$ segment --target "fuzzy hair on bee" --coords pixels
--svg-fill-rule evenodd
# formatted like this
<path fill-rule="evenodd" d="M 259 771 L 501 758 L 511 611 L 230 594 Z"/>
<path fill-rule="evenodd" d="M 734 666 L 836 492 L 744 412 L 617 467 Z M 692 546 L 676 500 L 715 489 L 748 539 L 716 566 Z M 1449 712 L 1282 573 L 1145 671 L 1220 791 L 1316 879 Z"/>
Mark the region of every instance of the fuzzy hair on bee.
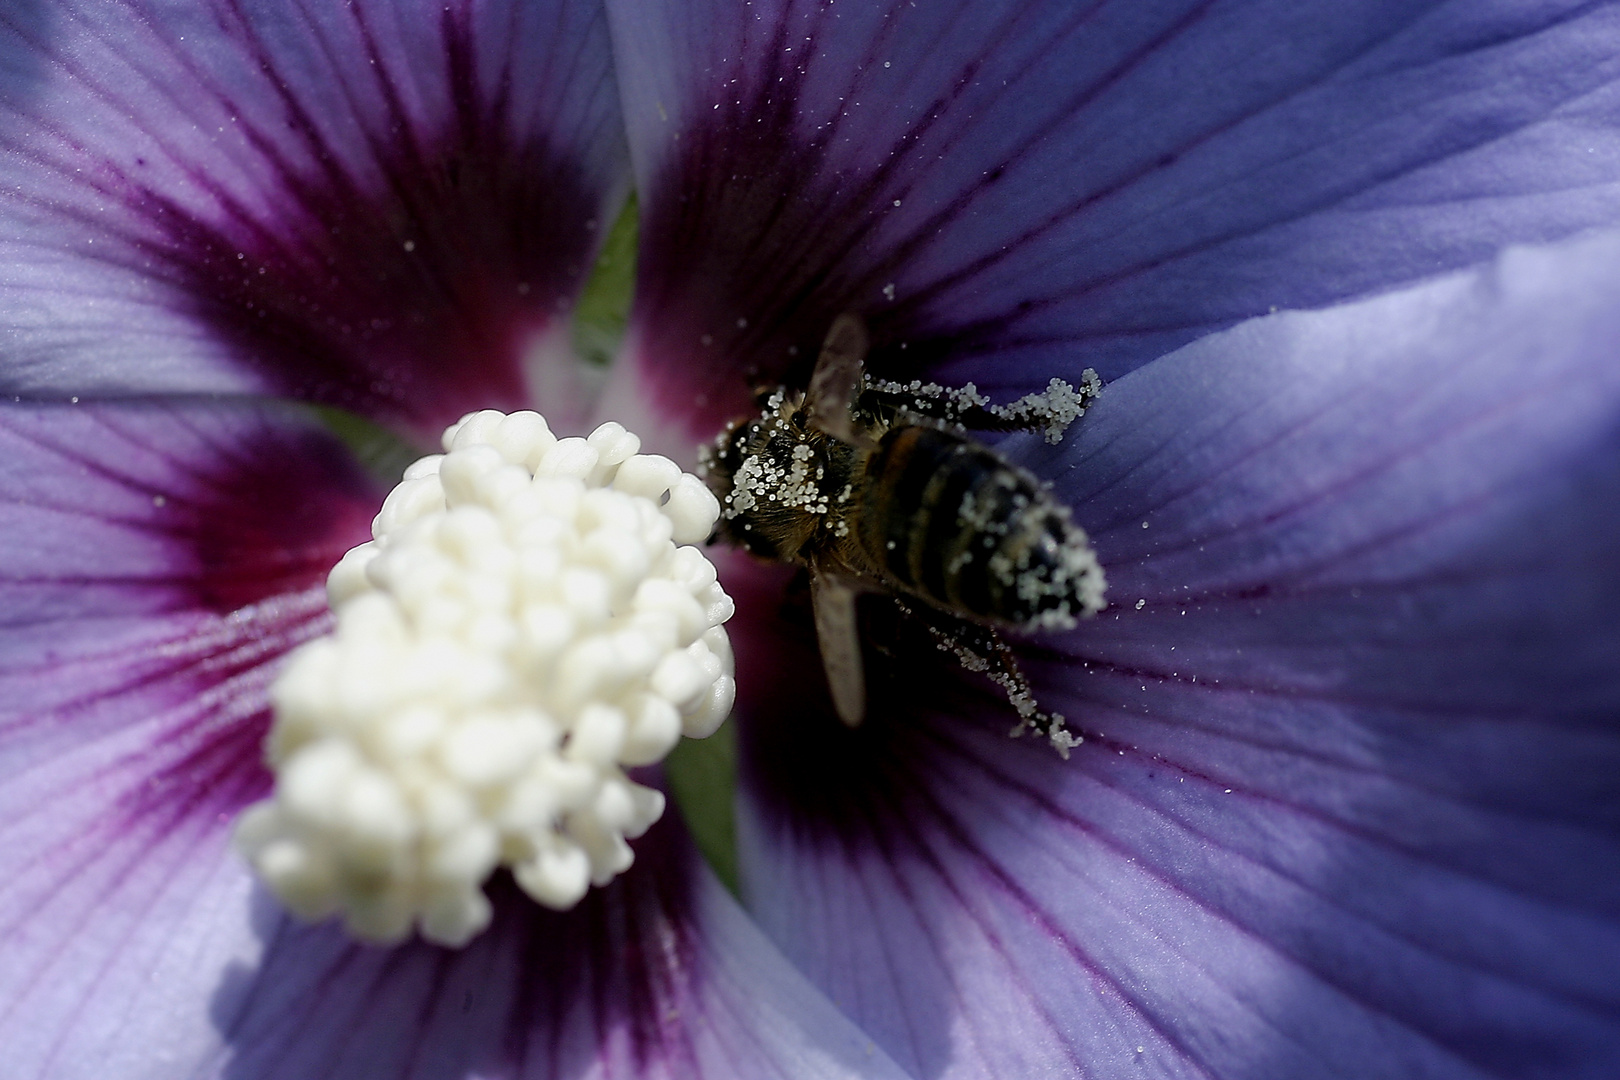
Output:
<path fill-rule="evenodd" d="M 999 630 L 1065 629 L 1104 607 L 1105 574 L 1084 534 L 1042 481 L 968 434 L 966 430 L 1039 430 L 1055 443 L 1101 389 L 1095 371 L 1084 371 L 1079 390 L 1056 378 L 1045 391 L 1006 405 L 993 405 L 973 388 L 868 379 L 864 367 L 869 341 L 861 320 L 846 314 L 833 322 L 805 391 L 777 388 L 764 396 L 760 413 L 731 423 L 703 453 L 700 470 L 722 504 L 717 536 L 766 560 L 804 566 L 809 572 L 817 636 L 835 709 L 846 724 L 859 724 L 865 713 L 865 685 L 855 606 L 856 596 L 868 592 L 892 596 L 907 613 L 921 615 L 939 647 L 1001 686 L 1021 718 L 1013 734 L 1034 728 L 1065 754 L 1079 740 L 1063 727 L 1063 717 L 1041 711 Z"/>

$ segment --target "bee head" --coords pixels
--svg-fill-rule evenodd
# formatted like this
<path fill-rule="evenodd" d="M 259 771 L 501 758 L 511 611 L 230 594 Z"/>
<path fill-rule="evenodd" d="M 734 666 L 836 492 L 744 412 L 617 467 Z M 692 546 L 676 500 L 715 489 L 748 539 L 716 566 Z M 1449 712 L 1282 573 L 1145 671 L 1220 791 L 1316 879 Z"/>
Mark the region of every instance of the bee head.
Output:
<path fill-rule="evenodd" d="M 699 470 L 722 505 L 718 536 L 763 558 L 785 562 L 801 561 L 803 551 L 828 511 L 829 439 L 808 425 L 802 395 L 778 387 L 765 396 L 759 414 L 733 422 L 704 450 Z"/>

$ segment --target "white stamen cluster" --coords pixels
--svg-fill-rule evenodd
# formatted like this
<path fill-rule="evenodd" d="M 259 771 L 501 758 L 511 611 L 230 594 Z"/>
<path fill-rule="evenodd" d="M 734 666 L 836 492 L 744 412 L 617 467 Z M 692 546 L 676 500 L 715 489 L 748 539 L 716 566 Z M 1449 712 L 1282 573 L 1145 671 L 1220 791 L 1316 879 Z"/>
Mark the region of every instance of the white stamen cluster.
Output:
<path fill-rule="evenodd" d="M 430 941 L 459 946 L 484 929 L 492 914 L 481 884 L 503 864 L 531 897 L 552 908 L 566 908 L 631 865 L 629 846 L 664 810 L 662 793 L 629 780 L 622 769 L 661 761 L 683 734 L 706 737 L 727 717 L 734 699 L 733 660 L 723 624 L 734 610 L 706 557 L 691 545 L 708 537 L 720 506 L 704 484 L 664 457 L 638 454 L 640 440 L 615 423 L 603 424 L 587 438 L 556 438 L 539 414 L 483 412 L 468 416 L 444 434 L 445 453 L 417 461 L 382 505 L 370 541 L 348 552 L 327 581 L 337 631 L 296 652 L 271 692 L 276 714 L 266 751 L 277 778 L 275 793 L 243 814 L 235 840 L 270 889 L 295 913 L 310 920 L 340 913 L 355 936 L 381 942 L 400 940 L 415 927 Z"/>

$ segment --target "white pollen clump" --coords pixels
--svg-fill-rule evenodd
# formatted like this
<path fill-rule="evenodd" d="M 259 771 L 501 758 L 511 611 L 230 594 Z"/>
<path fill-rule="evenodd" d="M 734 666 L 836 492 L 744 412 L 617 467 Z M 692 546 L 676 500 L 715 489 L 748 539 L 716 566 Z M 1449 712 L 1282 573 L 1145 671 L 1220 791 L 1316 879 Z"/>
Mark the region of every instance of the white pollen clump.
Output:
<path fill-rule="evenodd" d="M 879 394 L 900 398 L 903 406 L 915 413 L 956 422 L 975 412 L 1004 421 L 1013 426 L 1042 431 L 1047 442 L 1053 444 L 1060 442 L 1067 428 L 1083 414 L 1102 389 L 1102 381 L 1093 368 L 1082 371 L 1079 389 L 1061 379 L 1052 378 L 1044 391 L 1026 395 L 1014 402 L 997 406 L 978 391 L 973 382 L 957 388 L 914 380 L 905 383 L 869 378 L 864 380 L 864 387 Z"/>
<path fill-rule="evenodd" d="M 564 910 L 630 866 L 634 839 L 663 814 L 664 795 L 629 779 L 623 769 L 659 762 L 683 736 L 709 736 L 730 713 L 735 694 L 732 653 L 723 626 L 734 607 L 696 543 L 710 535 L 720 509 L 708 487 L 664 457 L 638 454 L 639 439 L 617 424 L 603 424 L 587 438 L 556 438 L 538 413 L 471 413 L 444 434 L 445 451 L 412 464 L 375 519 L 372 540 L 345 554 L 327 580 L 336 631 L 297 650 L 271 691 L 275 719 L 265 749 L 277 781 L 273 796 L 249 808 L 238 822 L 234 841 L 282 903 L 306 920 L 340 914 L 356 937 L 379 942 L 399 941 L 417 927 L 428 941 L 459 946 L 484 929 L 492 915 L 482 884 L 498 867 L 507 866 L 526 893 L 545 906 Z"/>

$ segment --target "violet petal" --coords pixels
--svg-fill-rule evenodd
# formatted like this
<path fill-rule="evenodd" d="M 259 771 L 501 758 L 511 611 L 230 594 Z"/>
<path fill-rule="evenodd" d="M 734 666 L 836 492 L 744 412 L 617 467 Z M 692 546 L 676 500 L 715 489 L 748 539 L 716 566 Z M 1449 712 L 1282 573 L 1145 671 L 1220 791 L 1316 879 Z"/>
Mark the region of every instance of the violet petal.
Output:
<path fill-rule="evenodd" d="M 886 650 L 866 730 L 841 732 L 816 684 L 813 637 L 780 622 L 736 635 L 747 710 L 740 854 L 749 906 L 790 956 L 908 1069 L 935 1076 L 1148 1074 L 1238 1077 L 1611 1077 L 1620 1067 L 1620 667 L 1620 366 L 1620 233 L 1510 251 L 1489 266 L 1349 306 L 1259 319 L 1196 343 L 1111 384 L 1061 448 L 1017 448 L 1074 506 L 1110 573 L 1111 608 L 1067 636 L 1031 638 L 1020 647 L 1041 699 L 1087 736 L 1069 760 L 1005 734 L 1013 717 L 997 696 L 885 623 L 881 602 L 867 608 L 870 638 Z M 751 663 L 746 651 L 775 650 L 772 664 Z"/>
<path fill-rule="evenodd" d="M 427 439 L 464 412 L 481 407 L 517 408 L 546 393 L 554 413 L 580 409 L 579 389 L 563 376 L 556 320 L 581 284 L 605 220 L 623 191 L 625 164 L 603 14 L 584 0 L 306 4 L 284 0 L 71 2 L 9 7 L 0 21 L 0 318 L 8 334 L 0 392 L 33 396 L 227 391 L 292 395 L 411 425 Z"/>
<path fill-rule="evenodd" d="M 247 873 L 227 860 L 223 843 L 236 811 L 269 789 L 260 746 L 267 724 L 265 691 L 276 658 L 327 627 L 324 575 L 344 550 L 366 538 L 380 494 L 349 461 L 340 443 L 307 418 L 287 408 L 173 403 L 0 406 L 0 547 L 8 553 L 0 579 L 0 829 L 0 1042 L 7 1047 L 7 1069 L 19 1076 L 72 1074 L 97 1054 L 111 1075 L 134 1076 L 152 1071 L 110 1067 L 125 1055 L 186 1054 L 210 1042 L 202 980 L 213 980 L 242 942 L 190 933 L 248 902 Z"/>
<path fill-rule="evenodd" d="M 233 1051 L 228 1080 L 294 1080 L 327 1073 L 360 1078 L 505 1076 L 531 1078 L 634 1076 L 692 1080 L 904 1079 L 898 1067 L 786 963 L 706 869 L 674 818 L 668 816 L 636 845 L 639 860 L 627 873 L 565 914 L 539 910 L 506 879 L 494 887 L 497 913 L 491 929 L 457 952 L 414 943 L 386 950 L 357 945 L 332 927 L 303 928 L 280 914 L 260 916 L 266 946 L 256 970 L 238 970 L 215 998 L 215 1011 Z"/>
<path fill-rule="evenodd" d="M 711 0 L 609 3 L 645 232 L 633 330 L 644 372 L 663 408 L 690 414 L 692 431 L 709 432 L 746 409 L 749 384 L 781 378 L 801 386 L 832 317 L 853 310 L 872 323 L 875 367 L 892 376 L 922 375 L 1022 391 L 1090 365 L 1110 379 L 1205 333 L 1276 307 L 1320 306 L 1486 259 L 1504 242 L 1549 240 L 1617 219 L 1620 17 L 1611 6 L 1542 0 L 1516 4 L 1232 2 L 918 4 L 903 0 L 847 6 L 796 0 L 756 0 L 743 10 Z"/>

